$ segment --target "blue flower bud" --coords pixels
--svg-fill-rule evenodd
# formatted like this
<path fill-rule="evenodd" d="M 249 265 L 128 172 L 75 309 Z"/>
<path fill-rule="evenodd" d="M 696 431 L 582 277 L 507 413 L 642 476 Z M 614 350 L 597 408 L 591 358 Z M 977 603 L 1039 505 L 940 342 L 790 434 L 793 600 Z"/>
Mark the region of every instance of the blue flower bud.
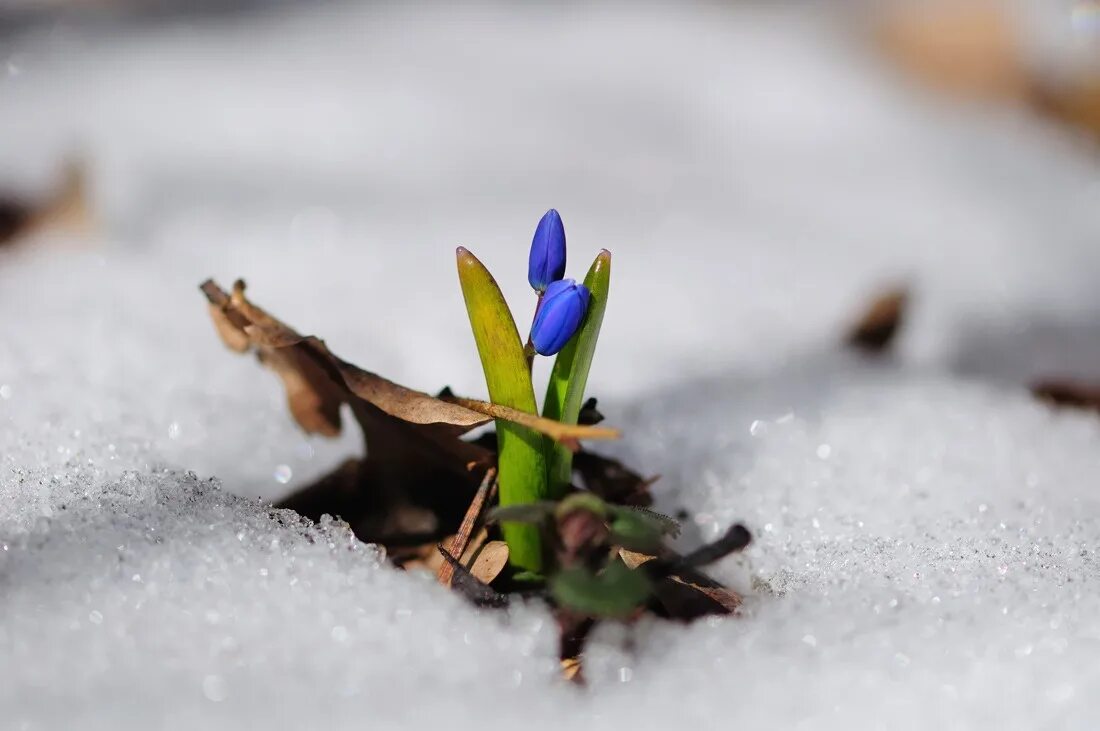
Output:
<path fill-rule="evenodd" d="M 564 227 L 559 214 L 555 209 L 549 209 L 539 222 L 533 238 L 529 256 L 529 266 L 528 277 L 530 285 L 538 292 L 543 292 L 551 283 L 562 279 L 566 266 L 566 240 Z"/>
<path fill-rule="evenodd" d="M 542 298 L 531 329 L 531 341 L 537 353 L 546 356 L 556 354 L 563 348 L 579 328 L 588 308 L 591 292 L 582 284 L 578 285 L 572 278 L 551 282 Z"/>

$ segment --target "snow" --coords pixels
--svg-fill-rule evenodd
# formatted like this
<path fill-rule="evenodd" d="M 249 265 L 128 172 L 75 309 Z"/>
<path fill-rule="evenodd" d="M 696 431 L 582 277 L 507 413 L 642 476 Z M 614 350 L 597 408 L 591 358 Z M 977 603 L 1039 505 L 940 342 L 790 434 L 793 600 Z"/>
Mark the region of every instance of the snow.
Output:
<path fill-rule="evenodd" d="M 163 728 L 479 726 L 689 728 L 1094 728 L 1100 721 L 1098 546 L 1100 542 L 1100 427 L 1090 415 L 1050 412 L 1019 388 L 1036 375 L 1100 376 L 1096 338 L 1100 176 L 1079 142 L 1016 111 L 940 106 L 877 66 L 834 22 L 799 9 L 708 6 L 424 9 L 381 4 L 125 27 L 54 26 L 7 38 L 0 50 L 18 71 L 0 80 L 0 178 L 9 189 L 43 191 L 60 158 L 75 151 L 87 158 L 105 241 L 52 240 L 0 256 L 0 728 Z M 627 438 L 612 451 L 657 474 L 660 507 L 690 511 L 686 544 L 705 539 L 741 519 L 757 537 L 747 555 L 720 563 L 714 573 L 750 592 L 744 617 L 681 625 L 602 626 L 590 652 L 587 691 L 557 679 L 554 626 L 539 606 L 480 614 L 418 575 L 392 571 L 336 521 L 315 528 L 266 505 L 355 452 L 354 432 L 330 442 L 303 437 L 291 424 L 275 378 L 220 346 L 196 284 L 245 276 L 255 301 L 352 361 L 412 385 L 484 395 L 450 256 L 466 244 L 493 269 L 523 322 L 533 303 L 525 289 L 526 245 L 538 216 L 551 204 L 564 214 L 575 277 L 602 246 L 614 251 L 614 288 L 590 389 Z M 839 334 L 875 289 L 899 281 L 913 286 L 914 305 L 896 357 L 876 365 L 839 351 Z"/>

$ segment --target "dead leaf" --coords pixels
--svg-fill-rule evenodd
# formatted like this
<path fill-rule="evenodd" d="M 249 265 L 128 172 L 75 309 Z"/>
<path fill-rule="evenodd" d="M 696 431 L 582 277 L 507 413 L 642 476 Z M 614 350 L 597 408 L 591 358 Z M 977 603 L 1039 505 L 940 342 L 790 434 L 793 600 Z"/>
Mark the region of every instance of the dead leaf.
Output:
<path fill-rule="evenodd" d="M 656 556 L 621 549 L 619 553 L 625 564 L 631 568 L 644 567 L 654 584 L 654 593 L 671 618 L 688 621 L 707 615 L 732 613 L 742 604 L 742 597 L 736 592 L 724 586 L 701 571 L 698 567 L 715 561 L 731 553 L 742 550 L 751 540 L 751 534 L 743 525 L 735 524 L 719 539 L 683 556 L 669 549 Z"/>
<path fill-rule="evenodd" d="M 309 488 L 298 491 L 285 498 L 276 504 L 277 508 L 291 510 L 316 522 L 322 515 L 327 514 L 346 519 L 360 512 L 359 504 L 364 499 L 360 489 L 361 479 L 361 461 L 357 459 L 350 459 L 345 461 L 331 473 L 315 483 Z"/>
<path fill-rule="evenodd" d="M 906 290 L 899 288 L 886 291 L 874 299 L 848 334 L 847 341 L 849 345 L 869 353 L 877 353 L 885 351 L 891 344 L 896 334 L 903 323 L 908 296 Z"/>
<path fill-rule="evenodd" d="M 560 662 L 562 673 L 562 677 L 567 681 L 579 684 L 583 684 L 583 677 L 581 673 L 582 668 L 580 657 L 561 658 Z"/>
<path fill-rule="evenodd" d="M 232 318 L 237 313 L 231 313 L 222 307 L 210 302 L 208 306 L 208 312 L 215 326 L 216 331 L 223 343 L 230 349 L 238 353 L 246 353 L 252 341 L 244 329 L 247 322 L 242 321 L 234 322 Z M 241 320 L 238 314 L 236 319 Z"/>
<path fill-rule="evenodd" d="M 604 500 L 615 504 L 645 507 L 652 505 L 653 501 L 649 489 L 659 478 L 659 475 L 646 478 L 627 467 L 620 461 L 600 455 L 582 448 L 574 455 L 573 468 L 581 477 L 586 488 Z"/>
<path fill-rule="evenodd" d="M 690 580 L 681 576 L 671 576 L 656 583 L 654 591 L 672 618 L 688 621 L 709 615 L 734 613 L 744 601 L 740 594 L 704 576 L 702 581 Z"/>
<path fill-rule="evenodd" d="M 644 564 L 655 559 L 655 556 L 625 549 L 620 549 L 619 554 L 625 564 L 631 569 L 635 569 Z"/>
<path fill-rule="evenodd" d="M 440 542 L 411 547 L 404 551 L 398 549 L 399 560 L 394 563 L 407 570 L 423 570 L 438 576 L 441 568 L 447 563 L 437 548 L 438 545 L 448 545 L 456 536 L 450 535 Z M 469 569 L 480 551 L 489 541 L 489 533 L 487 529 L 481 528 L 470 538 L 465 551 L 458 560 L 461 565 Z"/>
<path fill-rule="evenodd" d="M 470 568 L 470 572 L 474 577 L 487 584 L 491 584 L 501 572 L 507 564 L 509 553 L 507 544 L 501 540 L 495 540 L 487 543 L 478 551 Z"/>
<path fill-rule="evenodd" d="M 210 280 L 200 285 L 209 302 L 225 315 L 215 318 L 215 325 L 224 342 L 238 352 L 243 339 L 227 330 L 234 327 L 243 332 L 264 362 L 280 373 L 288 390 L 292 413 L 306 432 L 330 435 L 339 432 L 339 405 L 361 401 L 388 415 L 412 424 L 427 426 L 443 425 L 455 436 L 495 419 L 503 419 L 524 425 L 565 443 L 574 444 L 580 439 L 615 439 L 620 435 L 616 430 L 596 427 L 568 425 L 483 401 L 453 397 L 443 400 L 403 386 L 342 360 L 330 352 L 321 339 L 301 335 L 248 300 L 244 295 L 245 283 L 238 279 L 229 295 Z"/>

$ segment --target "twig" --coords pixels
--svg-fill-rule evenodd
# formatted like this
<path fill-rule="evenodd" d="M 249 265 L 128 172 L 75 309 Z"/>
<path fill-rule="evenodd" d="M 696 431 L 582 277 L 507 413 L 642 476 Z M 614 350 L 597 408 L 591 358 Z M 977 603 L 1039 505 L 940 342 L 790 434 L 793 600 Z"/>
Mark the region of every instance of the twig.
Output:
<path fill-rule="evenodd" d="M 497 485 L 496 468 L 490 468 L 486 473 L 467 510 L 457 532 L 446 551 L 456 560 L 460 560 L 468 545 L 478 520 Z M 440 567 L 437 574 L 437 579 L 443 586 L 450 586 L 454 575 L 454 565 L 446 560 Z"/>
<path fill-rule="evenodd" d="M 494 418 L 502 418 L 532 428 L 545 434 L 575 451 L 579 448 L 579 439 L 604 440 L 620 439 L 621 434 L 620 430 L 604 427 L 569 425 L 488 402 L 454 396 L 446 399 L 446 401 Z"/>

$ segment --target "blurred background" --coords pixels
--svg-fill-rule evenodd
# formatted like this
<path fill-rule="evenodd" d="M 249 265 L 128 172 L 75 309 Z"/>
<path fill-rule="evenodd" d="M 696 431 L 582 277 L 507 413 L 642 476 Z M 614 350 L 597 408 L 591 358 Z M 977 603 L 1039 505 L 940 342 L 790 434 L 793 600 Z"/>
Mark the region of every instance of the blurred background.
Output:
<path fill-rule="evenodd" d="M 467 245 L 493 270 L 523 323 L 534 304 L 524 278 L 528 242 L 539 216 L 550 206 L 561 210 L 570 239 L 570 275 L 579 276 L 600 247 L 615 253 L 615 289 L 590 390 L 625 399 L 712 373 L 763 373 L 831 345 L 875 293 L 900 285 L 914 294 L 898 356 L 906 364 L 1022 383 L 1040 376 L 1100 377 L 1100 1 L 961 0 L 920 2 L 449 3 L 242 1 L 6 0 L 0 4 L 0 189 L 5 193 L 0 293 L 6 312 L 34 312 L 34 318 L 8 318 L 0 351 L 10 393 L 41 392 L 73 378 L 83 393 L 145 392 L 158 446 L 193 466 L 219 471 L 237 457 L 209 455 L 210 444 L 250 445 L 264 455 L 264 435 L 208 417 L 211 403 L 253 404 L 262 392 L 273 418 L 285 419 L 274 384 L 253 387 L 255 366 L 224 353 L 210 331 L 196 286 L 207 277 L 248 279 L 253 299 L 304 332 L 317 333 L 346 359 L 418 388 L 485 395 L 452 267 L 454 246 Z M 265 476 L 286 459 L 266 456 Z"/>

